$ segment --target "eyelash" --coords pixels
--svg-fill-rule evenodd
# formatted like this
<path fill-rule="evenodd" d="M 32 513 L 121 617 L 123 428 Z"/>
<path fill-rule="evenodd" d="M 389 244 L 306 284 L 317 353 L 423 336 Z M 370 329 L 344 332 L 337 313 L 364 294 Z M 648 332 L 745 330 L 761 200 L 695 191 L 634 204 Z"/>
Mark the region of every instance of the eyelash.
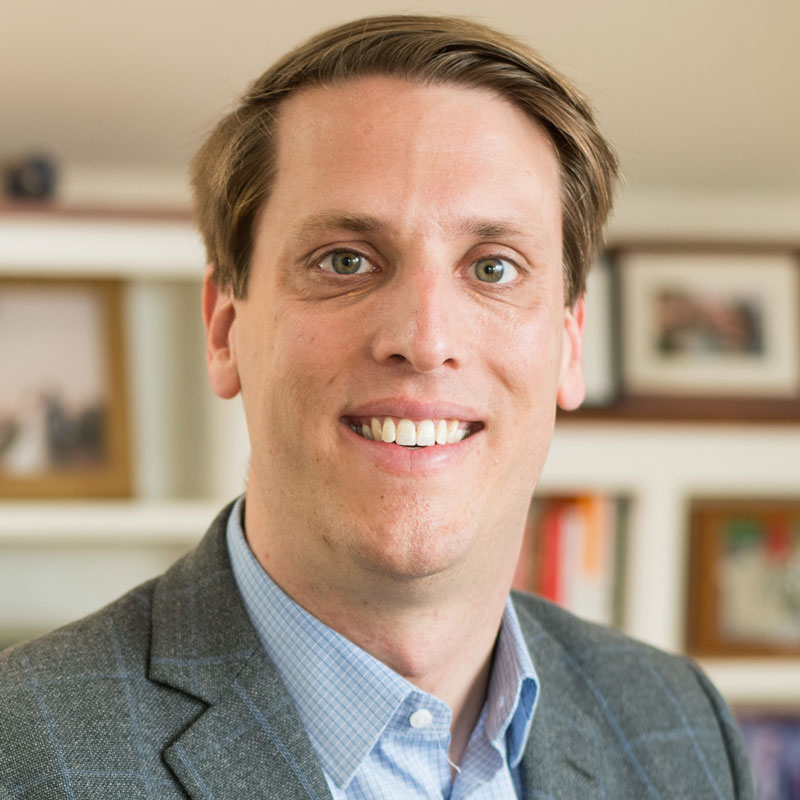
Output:
<path fill-rule="evenodd" d="M 338 248 L 325 253 L 321 257 L 314 259 L 314 265 L 320 269 L 324 273 L 335 275 L 363 275 L 378 271 L 372 259 L 356 249 L 342 248 Z M 373 268 L 365 272 L 343 273 L 339 273 L 332 269 L 323 269 L 322 265 L 326 260 L 331 259 L 337 255 L 351 255 L 363 260 Z"/>
<path fill-rule="evenodd" d="M 380 268 L 375 265 L 373 259 L 357 249 L 345 248 L 336 248 L 312 259 L 312 266 L 326 274 L 343 277 L 352 276 L 361 276 L 380 271 Z M 505 255 L 494 253 L 490 253 L 474 258 L 466 268 L 471 271 L 475 280 L 480 283 L 506 288 L 508 284 L 513 283 L 520 279 L 524 271 L 515 260 Z M 487 260 L 497 260 L 510 265 L 516 274 L 511 280 L 494 282 L 488 281 L 480 281 L 474 273 L 475 268 L 478 263 Z M 372 268 L 364 272 L 340 273 L 331 268 L 326 270 L 322 266 L 325 261 L 330 259 L 339 254 L 353 255 L 367 262 Z"/>

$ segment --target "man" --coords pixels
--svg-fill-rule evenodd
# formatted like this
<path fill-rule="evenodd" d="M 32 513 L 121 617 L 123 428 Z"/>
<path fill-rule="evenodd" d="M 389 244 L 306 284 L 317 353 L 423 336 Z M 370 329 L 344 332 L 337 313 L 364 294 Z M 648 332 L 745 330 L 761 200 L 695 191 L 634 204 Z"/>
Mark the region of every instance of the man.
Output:
<path fill-rule="evenodd" d="M 581 349 L 585 271 L 598 248 L 617 166 L 580 95 L 524 46 L 464 20 L 415 17 L 364 19 L 322 34 L 283 59 L 253 85 L 239 108 L 221 122 L 195 159 L 192 182 L 209 257 L 203 300 L 210 385 L 223 398 L 242 394 L 252 450 L 247 494 L 221 514 L 197 549 L 167 573 L 90 618 L 4 655 L 1 669 L 0 798 L 430 798 L 752 798 L 738 734 L 723 703 L 694 666 L 579 621 L 534 597 L 507 598 L 529 502 L 551 440 L 556 404 L 570 410 L 582 401 Z"/>

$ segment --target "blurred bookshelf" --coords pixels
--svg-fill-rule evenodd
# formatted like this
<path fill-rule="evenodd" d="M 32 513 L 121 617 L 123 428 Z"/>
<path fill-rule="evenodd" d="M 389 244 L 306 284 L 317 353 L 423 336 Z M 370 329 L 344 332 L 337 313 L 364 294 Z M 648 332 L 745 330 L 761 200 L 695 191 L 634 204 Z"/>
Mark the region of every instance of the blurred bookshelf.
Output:
<path fill-rule="evenodd" d="M 95 610 L 141 582 L 160 573 L 198 541 L 224 503 L 244 490 L 248 455 L 247 438 L 240 404 L 220 402 L 208 389 L 205 375 L 203 334 L 200 313 L 200 290 L 204 268 L 204 250 L 185 210 L 79 209 L 26 205 L 0 207 L 0 279 L 51 285 L 103 281 L 118 288 L 122 333 L 130 471 L 130 490 L 117 497 L 14 497 L 0 489 L 0 643 L 5 645 L 38 635 Z"/>
<path fill-rule="evenodd" d="M 90 611 L 159 572 L 198 541 L 220 507 L 245 488 L 249 443 L 239 402 L 218 401 L 207 387 L 199 306 L 204 257 L 201 244 L 185 213 L 95 213 L 88 209 L 70 212 L 0 208 L 0 277 L 102 279 L 117 281 L 121 288 L 131 452 L 131 493 L 119 499 L 0 500 L 0 644 L 44 632 Z M 533 502 L 516 585 L 542 592 L 582 614 L 664 649 L 685 653 L 688 609 L 689 510 L 694 497 L 800 497 L 800 424 L 791 414 L 775 420 L 687 418 L 667 413 L 631 415 L 597 409 L 559 416 L 554 441 Z M 731 703 L 800 705 L 800 658 L 743 658 L 702 658 L 701 663 Z"/>
<path fill-rule="evenodd" d="M 537 594 L 592 622 L 624 629 L 624 595 L 627 560 L 627 520 L 628 500 L 603 494 L 574 494 L 566 495 L 535 496 L 532 501 L 526 527 L 523 545 L 512 588 Z"/>

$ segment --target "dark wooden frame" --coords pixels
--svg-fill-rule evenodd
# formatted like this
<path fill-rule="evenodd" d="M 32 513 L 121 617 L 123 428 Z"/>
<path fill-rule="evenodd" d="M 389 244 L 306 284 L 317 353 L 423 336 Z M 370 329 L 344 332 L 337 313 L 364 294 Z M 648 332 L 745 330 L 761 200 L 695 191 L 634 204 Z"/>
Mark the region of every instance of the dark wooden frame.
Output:
<path fill-rule="evenodd" d="M 765 640 L 727 641 L 719 630 L 720 598 L 716 588 L 714 575 L 722 554 L 723 539 L 721 529 L 723 524 L 738 516 L 760 517 L 766 521 L 779 515 L 788 515 L 800 519 L 800 498 L 794 500 L 782 499 L 764 499 L 743 500 L 737 499 L 706 499 L 693 501 L 690 506 L 690 529 L 688 587 L 686 617 L 687 651 L 696 657 L 726 657 L 757 656 L 800 657 L 800 629 L 797 641 L 778 643 Z"/>
<path fill-rule="evenodd" d="M 125 385 L 125 366 L 122 324 L 122 290 L 120 281 L 46 278 L 2 277 L 0 281 L 0 292 L 3 286 L 75 289 L 87 290 L 95 295 L 103 310 L 106 369 L 108 380 L 108 405 L 106 423 L 107 461 L 101 468 L 89 469 L 48 470 L 34 475 L 21 477 L 0 472 L 0 498 L 13 499 L 101 498 L 128 497 L 131 493 L 131 475 L 128 406 Z"/>

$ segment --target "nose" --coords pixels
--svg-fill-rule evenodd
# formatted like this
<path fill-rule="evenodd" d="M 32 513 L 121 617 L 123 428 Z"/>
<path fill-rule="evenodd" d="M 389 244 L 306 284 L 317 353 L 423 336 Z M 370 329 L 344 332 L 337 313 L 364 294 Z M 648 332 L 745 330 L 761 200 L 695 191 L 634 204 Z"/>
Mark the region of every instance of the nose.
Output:
<path fill-rule="evenodd" d="M 454 367 L 461 365 L 464 350 L 466 321 L 459 304 L 458 279 L 451 274 L 422 266 L 407 269 L 399 269 L 383 289 L 375 316 L 375 332 L 371 344 L 373 358 L 380 363 L 404 363 L 418 372 L 431 372 L 443 366 Z"/>

